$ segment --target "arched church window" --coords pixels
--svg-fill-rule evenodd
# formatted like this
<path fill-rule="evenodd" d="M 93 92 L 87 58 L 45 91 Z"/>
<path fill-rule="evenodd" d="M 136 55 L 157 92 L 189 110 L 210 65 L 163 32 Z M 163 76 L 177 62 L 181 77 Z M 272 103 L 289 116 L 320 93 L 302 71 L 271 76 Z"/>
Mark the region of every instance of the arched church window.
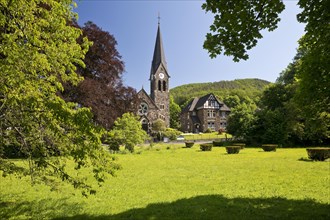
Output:
<path fill-rule="evenodd" d="M 166 81 L 163 81 L 163 91 L 166 91 Z"/>
<path fill-rule="evenodd" d="M 161 91 L 161 81 L 159 79 L 158 84 L 158 90 Z"/>

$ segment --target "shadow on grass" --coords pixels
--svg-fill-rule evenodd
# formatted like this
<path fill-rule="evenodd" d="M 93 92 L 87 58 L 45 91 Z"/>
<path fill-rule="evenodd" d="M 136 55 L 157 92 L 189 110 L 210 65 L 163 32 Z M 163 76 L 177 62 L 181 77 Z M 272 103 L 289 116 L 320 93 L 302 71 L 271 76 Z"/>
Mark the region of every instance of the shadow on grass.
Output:
<path fill-rule="evenodd" d="M 151 219 L 155 220 L 168 219 L 218 219 L 330 219 L 329 205 L 318 203 L 312 200 L 290 200 L 282 198 L 228 198 L 218 195 L 206 195 L 185 199 L 181 199 L 171 203 L 161 203 L 151 204 L 144 208 L 138 208 L 129 210 L 118 214 L 112 215 L 93 216 L 85 215 L 78 215 L 71 217 L 62 217 L 56 219 L 135 219 L 144 219 L 142 220 Z"/>
<path fill-rule="evenodd" d="M 77 213 L 81 213 L 83 209 L 83 204 L 79 203 L 79 204 L 68 203 L 66 199 L 44 199 L 37 201 L 27 202 L 20 202 L 4 201 L 6 202 L 0 200 L 0 219 L 48 219 L 54 216 L 60 216 L 74 212 Z"/>
<path fill-rule="evenodd" d="M 64 200 L 39 201 L 37 208 L 33 202 L 20 203 L 0 202 L 0 215 L 1 219 L 15 218 L 38 219 L 73 219 L 106 219 L 115 220 L 119 219 L 150 220 L 174 219 L 172 220 L 193 219 L 279 219 L 330 219 L 329 204 L 321 204 L 312 200 L 290 200 L 283 198 L 227 198 L 220 195 L 205 195 L 186 199 L 182 199 L 169 203 L 160 203 L 150 204 L 144 208 L 135 208 L 118 214 L 110 215 L 101 215 L 97 216 L 79 213 L 84 213 L 83 204 L 69 204 Z"/>

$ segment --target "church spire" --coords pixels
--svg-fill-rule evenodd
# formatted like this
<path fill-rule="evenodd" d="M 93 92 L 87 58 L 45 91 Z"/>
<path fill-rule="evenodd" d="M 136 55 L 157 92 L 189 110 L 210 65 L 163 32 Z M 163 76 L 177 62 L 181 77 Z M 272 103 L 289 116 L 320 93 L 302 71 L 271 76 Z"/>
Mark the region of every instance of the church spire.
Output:
<path fill-rule="evenodd" d="M 161 33 L 160 28 L 160 17 L 158 14 L 158 27 L 156 39 L 154 51 L 152 63 L 150 75 L 150 79 L 151 79 L 153 74 L 157 71 L 158 67 L 162 64 L 166 72 L 167 72 L 167 65 L 163 46 Z"/>

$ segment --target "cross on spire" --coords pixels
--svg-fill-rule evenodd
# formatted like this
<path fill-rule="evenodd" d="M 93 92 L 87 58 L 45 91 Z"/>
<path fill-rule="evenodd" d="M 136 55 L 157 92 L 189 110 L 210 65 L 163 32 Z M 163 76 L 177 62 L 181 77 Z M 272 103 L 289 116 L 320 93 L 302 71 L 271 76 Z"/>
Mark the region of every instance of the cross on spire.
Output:
<path fill-rule="evenodd" d="M 161 20 L 160 13 L 160 12 L 158 12 L 158 26 L 160 23 L 160 18 Z"/>

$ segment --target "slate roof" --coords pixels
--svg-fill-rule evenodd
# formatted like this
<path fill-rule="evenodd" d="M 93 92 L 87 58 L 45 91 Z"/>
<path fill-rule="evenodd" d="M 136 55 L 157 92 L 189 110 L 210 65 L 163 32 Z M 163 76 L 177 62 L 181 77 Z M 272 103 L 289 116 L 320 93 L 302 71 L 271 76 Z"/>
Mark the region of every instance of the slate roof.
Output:
<path fill-rule="evenodd" d="M 214 94 L 210 93 L 204 96 L 199 98 L 197 97 L 190 101 L 187 105 L 182 111 L 183 112 L 187 112 L 194 111 L 196 109 L 202 108 L 204 107 L 204 103 L 212 96 L 214 97 L 216 101 L 220 104 L 220 110 L 223 111 L 231 111 L 229 107 L 217 98 Z"/>
<path fill-rule="evenodd" d="M 166 62 L 164 49 L 162 41 L 162 38 L 160 30 L 160 25 L 158 25 L 157 35 L 155 45 L 153 57 L 151 69 L 150 76 L 150 80 L 153 74 L 156 72 L 161 63 L 166 71 L 166 74 L 168 74 L 167 68 L 167 64 Z"/>

